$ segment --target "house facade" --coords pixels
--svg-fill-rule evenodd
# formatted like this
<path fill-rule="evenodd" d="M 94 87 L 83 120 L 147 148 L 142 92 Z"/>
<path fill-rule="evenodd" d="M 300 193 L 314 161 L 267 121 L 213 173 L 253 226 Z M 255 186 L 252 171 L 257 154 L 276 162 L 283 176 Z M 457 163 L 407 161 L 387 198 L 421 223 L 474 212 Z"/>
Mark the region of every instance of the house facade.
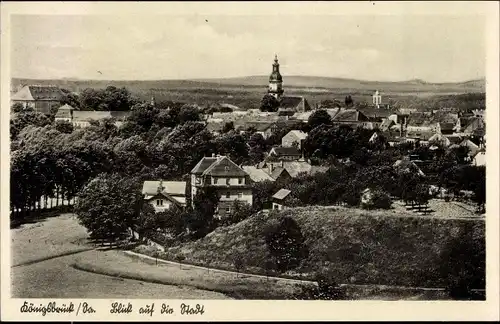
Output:
<path fill-rule="evenodd" d="M 174 206 L 180 208 L 184 208 L 186 205 L 186 182 L 180 181 L 164 181 L 161 180 L 157 181 L 144 181 L 142 192 L 145 201 L 151 204 L 154 208 L 156 212 L 166 211 Z"/>
<path fill-rule="evenodd" d="M 55 86 L 35 85 L 26 85 L 17 92 L 11 97 L 11 104 L 20 103 L 22 104 L 24 108 L 33 108 L 37 112 L 49 114 L 52 109 L 61 106 L 61 101 L 64 95 L 61 89 Z"/>
<path fill-rule="evenodd" d="M 307 138 L 307 134 L 306 133 L 299 130 L 291 130 L 290 132 L 285 135 L 282 139 L 282 147 L 296 147 L 300 149 L 298 150 L 303 150 L 303 143 L 306 138 Z"/>
<path fill-rule="evenodd" d="M 210 187 L 215 188 L 219 198 L 217 213 L 219 217 L 224 217 L 231 213 L 231 209 L 234 201 L 238 200 L 251 205 L 253 204 L 253 198 L 249 175 L 240 167 L 233 162 L 226 156 L 203 157 L 196 166 L 191 170 L 191 194 L 192 202 L 198 192 L 203 188 Z"/>

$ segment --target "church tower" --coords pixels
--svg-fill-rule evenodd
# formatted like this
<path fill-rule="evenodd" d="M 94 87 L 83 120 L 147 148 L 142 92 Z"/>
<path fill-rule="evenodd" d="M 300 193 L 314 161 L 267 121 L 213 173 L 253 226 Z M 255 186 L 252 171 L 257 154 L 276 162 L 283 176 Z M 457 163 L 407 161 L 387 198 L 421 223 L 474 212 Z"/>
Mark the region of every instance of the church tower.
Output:
<path fill-rule="evenodd" d="M 279 71 L 279 65 L 277 57 L 277 55 L 275 55 L 275 59 L 273 65 L 273 69 L 271 74 L 269 78 L 269 83 L 268 94 L 273 95 L 276 99 L 280 100 L 282 95 L 284 91 L 283 88 L 283 82 L 282 77 Z"/>

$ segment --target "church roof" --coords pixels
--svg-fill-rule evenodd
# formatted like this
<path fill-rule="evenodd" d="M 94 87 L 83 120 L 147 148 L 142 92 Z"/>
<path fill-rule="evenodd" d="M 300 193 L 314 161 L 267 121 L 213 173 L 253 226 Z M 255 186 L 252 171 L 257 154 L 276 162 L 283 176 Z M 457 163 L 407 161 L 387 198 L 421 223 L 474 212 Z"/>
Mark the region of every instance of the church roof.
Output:
<path fill-rule="evenodd" d="M 54 101 L 58 101 L 62 99 L 63 93 L 61 89 L 55 86 L 33 85 L 26 85 L 20 90 L 12 96 L 11 100 L 26 101 L 35 101 L 41 100 Z"/>

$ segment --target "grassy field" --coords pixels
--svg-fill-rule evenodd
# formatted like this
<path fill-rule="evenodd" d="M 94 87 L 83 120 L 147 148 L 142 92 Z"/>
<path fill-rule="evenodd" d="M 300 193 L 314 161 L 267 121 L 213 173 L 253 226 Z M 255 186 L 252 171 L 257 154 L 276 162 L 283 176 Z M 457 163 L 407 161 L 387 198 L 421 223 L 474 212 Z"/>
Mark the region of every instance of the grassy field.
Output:
<path fill-rule="evenodd" d="M 78 224 L 74 214 L 64 214 L 58 217 L 51 217 L 34 223 L 24 224 L 17 228 L 11 230 L 11 248 L 12 254 L 11 258 L 13 266 L 30 263 L 40 260 L 46 259 L 61 255 L 85 250 L 91 248 L 86 239 L 88 235 L 85 228 Z"/>
<path fill-rule="evenodd" d="M 369 284 L 440 288 L 445 286 L 445 280 L 448 273 L 442 269 L 444 253 L 448 251 L 454 240 L 461 240 L 477 249 L 474 274 L 480 281 L 474 284 L 480 289 L 484 283 L 484 219 L 456 219 L 435 217 L 417 216 L 413 213 L 398 210 L 366 212 L 362 210 L 338 207 L 306 207 L 287 210 L 279 214 L 293 217 L 300 225 L 310 251 L 309 256 L 296 271 L 285 274 L 292 277 L 305 278 L 316 271 L 328 270 L 334 274 L 338 283 Z M 245 271 L 252 273 L 265 273 L 262 267 L 267 257 L 267 250 L 264 240 L 263 231 L 267 225 L 277 222 L 278 216 L 259 214 L 237 224 L 216 230 L 200 240 L 168 248 L 163 257 L 174 261 L 176 255 L 183 254 L 187 263 L 207 265 L 223 269 L 234 269 L 233 261 L 235 253 L 243 253 L 245 262 Z M 461 228 L 473 234 L 460 239 Z"/>
<path fill-rule="evenodd" d="M 115 271 L 122 267 L 139 272 L 157 268 L 146 263 L 138 264 L 118 251 L 114 250 L 107 251 L 85 250 L 92 247 L 87 242 L 87 233 L 84 227 L 79 225 L 73 214 L 64 214 L 57 217 L 50 217 L 31 224 L 26 224 L 11 230 L 11 251 L 13 262 L 11 270 L 11 295 L 15 298 L 136 298 L 143 299 L 147 298 L 158 299 L 166 298 L 177 299 L 225 299 L 230 298 L 220 293 L 197 289 L 191 286 L 160 284 L 98 274 L 73 268 L 76 263 L 91 265 L 95 267 L 108 268 Z"/>

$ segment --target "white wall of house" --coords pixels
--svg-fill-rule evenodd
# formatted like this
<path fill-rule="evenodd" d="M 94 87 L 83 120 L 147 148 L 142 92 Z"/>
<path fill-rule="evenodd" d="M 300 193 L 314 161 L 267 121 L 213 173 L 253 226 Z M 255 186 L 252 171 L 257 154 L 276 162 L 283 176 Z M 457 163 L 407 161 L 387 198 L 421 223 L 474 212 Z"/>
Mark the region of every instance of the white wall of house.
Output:
<path fill-rule="evenodd" d="M 245 177 L 211 177 L 211 185 L 218 186 L 229 186 L 227 185 L 234 186 L 242 186 L 246 185 L 246 181 Z"/>
<path fill-rule="evenodd" d="M 222 202 L 233 201 L 237 200 L 248 203 L 250 205 L 254 204 L 253 203 L 253 197 L 251 188 L 246 188 L 238 189 L 232 188 L 225 190 L 221 188 L 218 192 L 220 197 L 219 201 Z"/>
<path fill-rule="evenodd" d="M 151 199 L 149 203 L 154 207 L 156 213 L 157 212 L 161 212 L 169 209 L 173 204 L 171 201 L 165 198 L 153 198 L 155 199 Z"/>
<path fill-rule="evenodd" d="M 281 210 L 286 209 L 286 206 L 273 202 L 272 207 L 273 210 Z"/>

